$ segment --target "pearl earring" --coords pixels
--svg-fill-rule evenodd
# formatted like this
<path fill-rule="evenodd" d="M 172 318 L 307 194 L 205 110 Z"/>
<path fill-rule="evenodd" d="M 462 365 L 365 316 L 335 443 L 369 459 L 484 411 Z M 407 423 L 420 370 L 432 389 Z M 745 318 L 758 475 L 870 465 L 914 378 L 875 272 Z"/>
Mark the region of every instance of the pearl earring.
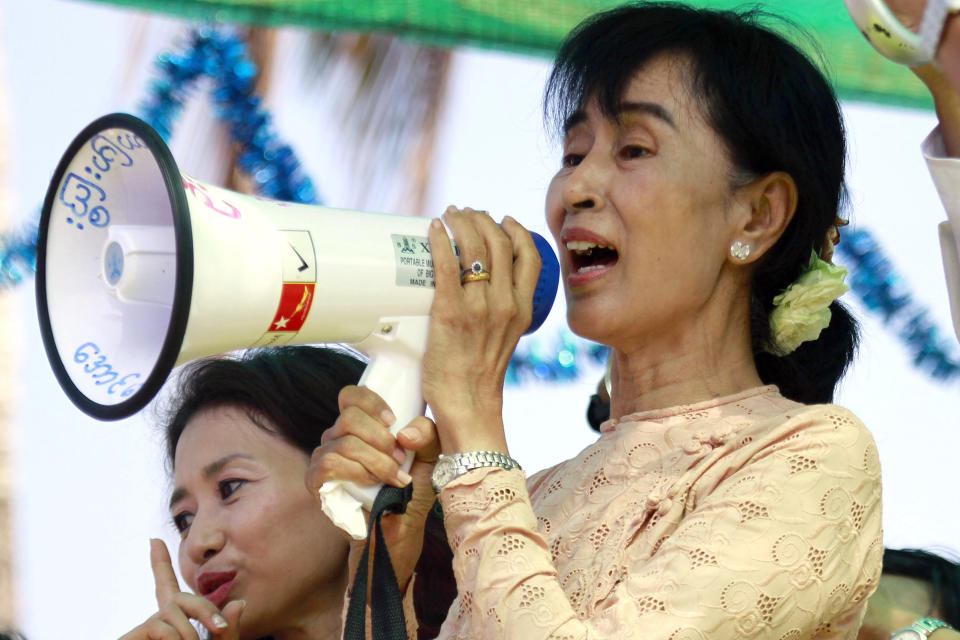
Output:
<path fill-rule="evenodd" d="M 750 246 L 738 240 L 731 245 L 730 250 L 730 255 L 738 260 L 745 260 L 750 254 Z"/>

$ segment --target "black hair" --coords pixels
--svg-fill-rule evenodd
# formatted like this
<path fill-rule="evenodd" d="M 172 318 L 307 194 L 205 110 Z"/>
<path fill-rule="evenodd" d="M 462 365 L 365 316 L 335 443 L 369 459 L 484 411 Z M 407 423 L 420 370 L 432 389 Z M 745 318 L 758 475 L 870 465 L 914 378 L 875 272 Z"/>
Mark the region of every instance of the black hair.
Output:
<path fill-rule="evenodd" d="M 929 551 L 917 549 L 893 549 L 885 548 L 883 558 L 883 574 L 899 575 L 924 580 L 932 585 L 932 606 L 938 610 L 938 618 L 960 630 L 960 563 Z"/>
<path fill-rule="evenodd" d="M 586 414 L 587 422 L 593 430 L 599 433 L 601 424 L 610 418 L 610 402 L 601 398 L 599 394 L 591 394 Z"/>
<path fill-rule="evenodd" d="M 336 349 L 310 346 L 291 346 L 251 349 L 236 357 L 222 356 L 201 359 L 188 364 L 179 375 L 177 389 L 164 422 L 168 465 L 172 471 L 177 444 L 189 420 L 201 410 L 215 406 L 232 405 L 244 408 L 255 423 L 273 432 L 309 455 L 319 445 L 323 431 L 331 426 L 339 415 L 338 394 L 342 387 L 357 383 L 366 364 L 352 355 Z"/>
<path fill-rule="evenodd" d="M 693 93 L 698 96 L 704 116 L 725 143 L 735 170 L 730 182 L 737 187 L 776 170 L 789 174 L 797 185 L 798 199 L 796 214 L 774 247 L 757 262 L 751 286 L 750 316 L 752 347 L 759 375 L 765 384 L 776 384 L 784 396 L 805 403 L 831 402 L 838 383 L 855 354 L 858 337 L 857 322 L 840 302 L 831 304 L 832 320 L 817 340 L 806 342 L 786 357 L 766 352 L 772 338 L 769 321 L 774 298 L 798 278 L 814 250 L 819 253 L 825 238 L 847 198 L 844 177 L 846 146 L 842 116 L 833 90 L 815 64 L 796 46 L 760 22 L 774 18 L 807 37 L 787 20 L 753 9 L 738 12 L 700 9 L 664 1 L 627 4 L 595 15 L 578 25 L 561 45 L 545 90 L 544 114 L 549 126 L 560 132 L 568 117 L 594 97 L 606 117 L 616 117 L 624 91 L 635 73 L 658 55 L 671 54 L 689 62 Z"/>

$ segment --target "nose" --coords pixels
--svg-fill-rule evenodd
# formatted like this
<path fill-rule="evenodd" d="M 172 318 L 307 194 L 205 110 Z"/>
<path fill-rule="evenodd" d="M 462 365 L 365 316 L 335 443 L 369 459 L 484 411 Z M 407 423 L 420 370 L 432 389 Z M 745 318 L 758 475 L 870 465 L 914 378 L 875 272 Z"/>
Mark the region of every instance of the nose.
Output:
<path fill-rule="evenodd" d="M 215 515 L 211 514 L 202 515 L 198 512 L 194 517 L 183 543 L 186 547 L 187 553 L 192 562 L 199 566 L 214 556 L 222 550 L 226 541 L 226 536 L 224 528 Z"/>
<path fill-rule="evenodd" d="M 585 211 L 602 209 L 605 203 L 603 182 L 604 170 L 598 153 L 588 153 L 573 170 L 568 176 L 564 185 L 562 195 L 565 208 L 569 211 Z"/>

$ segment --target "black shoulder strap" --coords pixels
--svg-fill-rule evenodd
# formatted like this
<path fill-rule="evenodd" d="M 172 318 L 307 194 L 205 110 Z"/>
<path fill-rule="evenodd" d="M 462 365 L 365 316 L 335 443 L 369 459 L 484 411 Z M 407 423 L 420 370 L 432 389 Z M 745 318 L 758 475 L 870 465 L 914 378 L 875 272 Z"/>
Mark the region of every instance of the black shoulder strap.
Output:
<path fill-rule="evenodd" d="M 380 525 L 381 516 L 388 513 L 403 513 L 412 495 L 412 483 L 403 489 L 386 485 L 378 492 L 370 516 L 367 540 L 354 579 L 343 636 L 344 640 L 365 640 L 365 622 L 370 543 L 376 534 L 371 591 L 371 620 L 374 640 L 407 640 L 405 619 L 400 591 Z"/>

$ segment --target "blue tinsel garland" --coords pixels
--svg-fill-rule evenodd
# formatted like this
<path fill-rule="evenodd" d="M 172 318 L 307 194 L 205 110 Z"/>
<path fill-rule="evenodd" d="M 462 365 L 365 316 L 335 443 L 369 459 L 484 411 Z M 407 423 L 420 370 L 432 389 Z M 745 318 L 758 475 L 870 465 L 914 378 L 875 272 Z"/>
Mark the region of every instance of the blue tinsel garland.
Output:
<path fill-rule="evenodd" d="M 311 181 L 301 172 L 299 161 L 290 146 L 279 141 L 270 126 L 270 116 L 260 107 L 260 98 L 252 92 L 258 69 L 248 55 L 246 44 L 234 33 L 222 29 L 200 28 L 191 31 L 188 46 L 183 53 L 162 53 L 156 62 L 161 75 L 150 84 L 150 96 L 141 107 L 141 116 L 167 140 L 171 136 L 174 124 L 195 82 L 204 75 L 214 81 L 212 96 L 218 117 L 227 124 L 232 138 L 240 147 L 237 165 L 251 176 L 262 194 L 275 199 L 316 204 L 317 196 Z M 861 229 L 845 232 L 838 249 L 850 262 L 852 290 L 870 310 L 881 315 L 885 323 L 893 327 L 913 354 L 915 364 L 939 380 L 948 380 L 960 375 L 960 361 L 949 353 L 927 310 L 913 301 L 904 283 L 869 232 Z M 580 378 L 584 362 L 601 363 L 606 356 L 607 348 L 577 338 L 568 331 L 563 331 L 549 344 L 542 339 L 524 340 L 511 360 L 507 376 L 507 384 L 535 381 L 561 382 Z M 36 222 L 14 233 L 0 234 L 0 288 L 14 286 L 30 276 L 35 271 L 36 251 Z"/>
<path fill-rule="evenodd" d="M 0 289 L 13 287 L 34 274 L 36 267 L 37 243 L 37 225 L 35 221 L 25 225 L 18 231 L 0 234 Z"/>
<path fill-rule="evenodd" d="M 913 356 L 914 364 L 925 370 L 933 377 L 940 380 L 949 380 L 960 375 L 960 361 L 947 350 L 947 343 L 930 317 L 929 311 L 914 301 L 906 285 L 871 234 L 863 229 L 844 231 L 843 240 L 837 246 L 837 252 L 847 258 L 850 268 L 850 285 L 852 290 L 869 310 L 879 315 L 884 323 L 894 329 Z"/>
<path fill-rule="evenodd" d="M 169 141 L 173 127 L 195 82 L 203 76 L 211 78 L 214 84 L 212 94 L 217 116 L 227 125 L 233 140 L 240 146 L 237 164 L 253 178 L 260 193 L 275 199 L 304 203 L 318 203 L 317 194 L 310 179 L 300 169 L 300 163 L 291 147 L 279 141 L 270 126 L 270 115 L 260 108 L 260 99 L 253 91 L 258 68 L 249 57 L 245 41 L 228 30 L 205 27 L 191 30 L 188 45 L 182 53 L 162 53 L 155 62 L 161 74 L 151 82 L 149 96 L 139 109 L 142 118 Z M 0 234 L 0 288 L 13 287 L 34 274 L 36 261 L 37 223 L 33 220 L 18 231 Z"/>
<path fill-rule="evenodd" d="M 590 342 L 578 337 L 568 330 L 563 330 L 549 343 L 539 336 L 527 338 L 521 341 L 509 364 L 505 380 L 506 384 L 520 384 L 528 382 L 564 382 L 578 379 L 584 372 L 583 367 L 585 363 L 604 364 L 610 348 Z"/>
<path fill-rule="evenodd" d="M 260 193 L 273 199 L 303 203 L 317 203 L 317 195 L 310 179 L 302 173 L 298 159 L 290 146 L 279 141 L 270 126 L 270 115 L 260 107 L 260 97 L 254 94 L 254 83 L 258 73 L 257 65 L 249 58 L 245 42 L 236 35 L 220 29 L 202 28 L 191 31 L 189 45 L 182 54 L 164 53 L 159 56 L 156 64 L 162 74 L 150 84 L 150 96 L 141 107 L 142 117 L 167 140 L 193 84 L 202 76 L 210 77 L 215 83 L 211 93 L 217 117 L 227 125 L 232 138 L 240 147 L 237 165 L 253 178 Z"/>

